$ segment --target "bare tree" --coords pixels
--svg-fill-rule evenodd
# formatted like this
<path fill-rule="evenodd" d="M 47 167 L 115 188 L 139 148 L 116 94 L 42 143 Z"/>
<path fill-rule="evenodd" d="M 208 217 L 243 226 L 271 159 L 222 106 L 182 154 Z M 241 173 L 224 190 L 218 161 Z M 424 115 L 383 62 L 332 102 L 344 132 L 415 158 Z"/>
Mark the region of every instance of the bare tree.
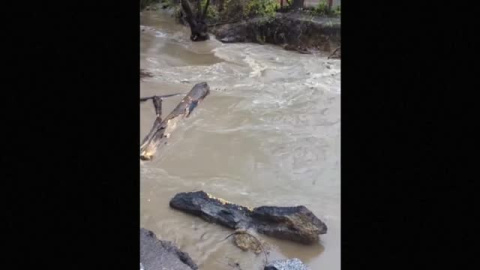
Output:
<path fill-rule="evenodd" d="M 206 24 L 205 20 L 210 0 L 207 0 L 206 4 L 202 13 L 201 8 L 201 0 L 197 0 L 197 10 L 196 15 L 194 15 L 190 6 L 187 0 L 181 0 L 181 5 L 183 10 L 185 14 L 186 19 L 191 29 L 191 34 L 190 39 L 193 41 L 204 41 L 209 39 L 208 30 L 207 24 Z"/>

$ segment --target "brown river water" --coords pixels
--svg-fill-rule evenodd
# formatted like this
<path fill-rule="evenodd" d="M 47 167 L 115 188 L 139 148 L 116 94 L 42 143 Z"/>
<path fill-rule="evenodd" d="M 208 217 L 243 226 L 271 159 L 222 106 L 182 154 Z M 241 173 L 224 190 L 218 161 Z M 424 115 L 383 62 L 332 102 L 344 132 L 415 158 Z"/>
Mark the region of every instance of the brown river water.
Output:
<path fill-rule="evenodd" d="M 189 29 L 176 23 L 170 16 L 162 11 L 143 11 L 140 25 L 148 27 L 141 35 L 141 67 L 154 75 L 141 81 L 141 97 L 177 93 L 187 93 L 196 83 L 204 81 L 210 85 L 211 93 L 173 133 L 167 146 L 162 148 L 152 161 L 141 162 L 141 226 L 155 232 L 160 239 L 174 242 L 179 248 L 188 253 L 202 270 L 237 269 L 232 264 L 239 263 L 241 269 L 263 269 L 265 256 L 243 251 L 232 244 L 232 238 L 224 240 L 231 230 L 170 208 L 169 201 L 176 193 L 202 190 L 214 196 L 248 207 L 256 207 L 264 205 L 285 206 L 304 205 L 328 225 L 328 232 L 318 244 L 307 246 L 260 235 L 261 239 L 270 244 L 269 260 L 299 257 L 310 269 L 340 270 L 340 60 L 330 60 L 321 55 L 305 55 L 284 50 L 273 45 L 243 44 L 222 44 L 213 38 L 208 42 L 192 43 L 189 39 Z M 155 115 L 152 102 L 145 102 L 141 107 L 141 139 L 147 134 L 153 123 Z M 163 116 L 167 115 L 179 102 L 183 96 L 166 98 L 163 103 Z"/>

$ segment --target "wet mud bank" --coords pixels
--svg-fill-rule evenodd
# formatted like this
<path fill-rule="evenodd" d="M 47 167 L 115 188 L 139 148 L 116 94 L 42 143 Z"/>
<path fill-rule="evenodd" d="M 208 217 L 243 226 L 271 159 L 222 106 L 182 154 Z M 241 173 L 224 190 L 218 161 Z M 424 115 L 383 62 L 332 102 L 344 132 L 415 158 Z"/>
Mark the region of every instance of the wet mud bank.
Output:
<path fill-rule="evenodd" d="M 297 13 L 277 13 L 275 17 L 271 18 L 255 18 L 250 20 L 237 23 L 220 25 L 211 28 L 211 32 L 215 35 L 218 40 L 224 43 L 249 42 L 264 44 L 272 44 L 281 46 L 285 49 L 306 53 L 317 51 L 332 52 L 340 46 L 341 34 L 340 18 L 313 17 Z"/>
<path fill-rule="evenodd" d="M 157 239 L 156 235 L 151 231 L 141 228 L 140 231 L 140 267 L 147 270 L 160 270 L 164 269 L 181 270 L 197 270 L 198 266 L 193 261 L 188 254 L 180 250 L 170 242 Z"/>
<path fill-rule="evenodd" d="M 341 20 L 339 16 L 314 15 L 309 11 L 294 10 L 286 12 L 277 12 L 272 15 L 237 18 L 227 18 L 226 21 L 219 19 L 207 17 L 204 21 L 208 27 L 208 33 L 213 34 L 216 39 L 223 43 L 244 43 L 271 44 L 280 46 L 286 50 L 295 51 L 306 54 L 321 52 L 332 53 L 340 47 L 341 41 Z M 147 8 L 158 12 L 162 12 L 174 17 L 177 23 L 188 26 L 186 16 L 179 4 L 175 5 L 167 1 L 165 1 L 158 5 L 153 5 Z"/>

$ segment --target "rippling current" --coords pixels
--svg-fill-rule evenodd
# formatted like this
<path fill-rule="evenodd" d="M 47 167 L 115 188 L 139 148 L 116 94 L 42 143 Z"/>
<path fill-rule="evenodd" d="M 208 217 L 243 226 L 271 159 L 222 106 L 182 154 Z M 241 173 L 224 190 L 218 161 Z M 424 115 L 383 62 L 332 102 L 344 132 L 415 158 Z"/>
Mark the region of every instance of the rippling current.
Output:
<path fill-rule="evenodd" d="M 249 207 L 268 205 L 282 206 L 305 205 L 328 225 L 328 232 L 317 245 L 306 246 L 261 235 L 262 239 L 270 244 L 269 260 L 298 257 L 313 270 L 317 269 L 340 270 L 340 61 L 327 59 L 325 55 L 305 55 L 287 51 L 273 45 L 243 44 L 222 44 L 213 38 L 206 42 L 192 43 L 189 39 L 189 29 L 175 23 L 170 16 L 160 11 L 144 11 L 141 16 L 141 67 L 154 75 L 141 81 L 141 96 L 157 95 L 188 92 L 194 84 L 204 81 L 210 85 L 211 93 L 173 133 L 167 146 L 162 148 L 154 160 L 141 163 L 141 226 L 155 232 L 160 239 L 174 242 L 179 248 L 188 253 L 201 269 L 209 270 L 224 269 L 239 269 L 232 266 L 237 262 L 242 269 L 263 269 L 264 256 L 242 251 L 232 244 L 232 238 L 224 240 L 231 230 L 169 208 L 169 201 L 176 193 L 203 190 L 217 197 Z M 153 106 L 149 101 L 141 105 L 141 139 L 151 128 L 155 116 Z M 167 115 L 181 100 L 180 96 L 166 99 L 163 104 L 163 116 Z"/>

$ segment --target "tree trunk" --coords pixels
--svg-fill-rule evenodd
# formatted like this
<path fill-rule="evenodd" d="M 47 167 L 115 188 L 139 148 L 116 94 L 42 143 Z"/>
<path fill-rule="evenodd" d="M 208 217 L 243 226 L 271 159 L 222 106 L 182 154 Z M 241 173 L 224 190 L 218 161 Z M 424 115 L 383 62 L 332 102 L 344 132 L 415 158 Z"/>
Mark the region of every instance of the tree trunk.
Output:
<path fill-rule="evenodd" d="M 180 119 L 189 117 L 191 113 L 198 105 L 210 92 L 208 84 L 206 82 L 202 82 L 195 85 L 187 95 L 182 100 L 177 106 L 166 118 L 162 120 L 161 107 L 161 97 L 151 97 L 154 103 L 157 117 L 150 132 L 144 139 L 141 145 L 140 152 L 140 158 L 143 160 L 151 160 L 155 154 L 159 146 L 165 144 L 172 131 L 176 128 L 176 124 Z M 143 101 L 149 98 L 145 98 L 140 100 Z"/>
<path fill-rule="evenodd" d="M 197 6 L 197 13 L 195 16 L 187 0 L 181 0 L 181 5 L 183 10 L 185 14 L 186 19 L 191 29 L 191 34 L 190 39 L 193 41 L 204 41 L 209 39 L 207 23 L 206 25 L 205 21 L 206 15 L 208 8 L 210 0 L 207 0 L 203 13 L 201 7 L 201 0 L 197 0 L 196 4 Z"/>
<path fill-rule="evenodd" d="M 222 12 L 224 9 L 224 1 L 226 0 L 218 0 L 217 7 L 218 12 Z"/>

